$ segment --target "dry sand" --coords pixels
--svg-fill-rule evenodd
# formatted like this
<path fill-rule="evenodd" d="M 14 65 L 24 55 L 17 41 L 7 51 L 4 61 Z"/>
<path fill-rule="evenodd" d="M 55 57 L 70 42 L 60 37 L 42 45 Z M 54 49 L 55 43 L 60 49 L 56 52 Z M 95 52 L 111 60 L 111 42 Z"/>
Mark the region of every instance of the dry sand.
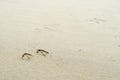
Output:
<path fill-rule="evenodd" d="M 0 80 L 120 80 L 120 0 L 0 0 Z M 48 56 L 37 55 L 35 51 L 39 48 L 43 49 L 49 52 Z M 26 52 L 32 54 L 31 60 L 22 60 L 21 58 L 22 54 Z"/>

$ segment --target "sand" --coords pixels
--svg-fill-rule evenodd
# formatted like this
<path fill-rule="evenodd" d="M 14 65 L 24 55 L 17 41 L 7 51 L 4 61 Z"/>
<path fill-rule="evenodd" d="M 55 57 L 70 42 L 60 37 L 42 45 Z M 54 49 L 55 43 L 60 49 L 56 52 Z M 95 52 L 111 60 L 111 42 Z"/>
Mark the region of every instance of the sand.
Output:
<path fill-rule="evenodd" d="M 0 80 L 120 80 L 120 21 L 120 0 L 0 0 Z M 37 49 L 44 49 L 50 53 L 45 56 L 40 54 L 36 54 Z M 29 60 L 23 59 L 21 58 L 24 53 L 28 53 L 32 55 Z"/>

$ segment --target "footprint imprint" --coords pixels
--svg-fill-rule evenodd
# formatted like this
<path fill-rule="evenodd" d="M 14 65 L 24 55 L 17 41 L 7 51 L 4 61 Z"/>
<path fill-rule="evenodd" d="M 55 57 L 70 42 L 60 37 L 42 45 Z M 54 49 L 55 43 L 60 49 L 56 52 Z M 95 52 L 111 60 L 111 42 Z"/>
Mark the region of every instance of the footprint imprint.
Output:
<path fill-rule="evenodd" d="M 35 52 L 38 54 L 42 54 L 41 55 L 45 56 L 50 53 L 42 49 L 39 49 Z"/>
<path fill-rule="evenodd" d="M 37 51 L 35 53 L 36 53 L 36 56 L 39 55 L 46 57 L 48 55 L 48 57 L 47 58 L 48 60 L 51 60 L 53 63 L 56 64 L 57 66 L 63 66 L 64 65 L 64 62 L 63 59 L 57 56 L 49 54 L 49 52 L 45 50 L 42 49 L 37 49 Z M 35 54 L 25 53 L 21 56 L 22 60 L 25 60 L 28 61 L 31 60 L 31 58 L 33 57 L 33 55 L 35 56 Z M 48 54 L 49 54 L 49 55 Z"/>
<path fill-rule="evenodd" d="M 36 27 L 32 30 L 39 32 L 46 31 L 58 31 L 58 26 L 60 26 L 60 24 L 52 24 L 50 25 L 42 25 L 38 27 Z"/>
<path fill-rule="evenodd" d="M 95 22 L 93 23 L 99 24 L 103 22 L 106 22 L 106 20 L 98 18 L 94 18 L 88 21 L 93 22 Z"/>
<path fill-rule="evenodd" d="M 25 53 L 21 56 L 22 60 L 30 60 L 31 59 L 33 55 L 29 53 Z M 45 56 L 50 53 L 42 49 L 37 49 L 36 54 L 43 55 L 41 56 Z"/>
<path fill-rule="evenodd" d="M 30 60 L 32 58 L 32 54 L 26 53 L 24 53 L 21 58 L 24 60 Z"/>

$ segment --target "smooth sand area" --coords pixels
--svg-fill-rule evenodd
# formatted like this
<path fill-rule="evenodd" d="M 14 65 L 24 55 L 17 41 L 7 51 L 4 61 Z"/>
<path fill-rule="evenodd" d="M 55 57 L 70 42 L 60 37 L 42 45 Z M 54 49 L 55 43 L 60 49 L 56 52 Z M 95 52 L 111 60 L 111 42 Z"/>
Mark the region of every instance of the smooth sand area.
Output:
<path fill-rule="evenodd" d="M 0 80 L 120 80 L 120 0 L 0 0 Z M 46 56 L 35 53 L 39 48 L 45 50 L 49 52 Z M 24 60 L 21 58 L 24 53 L 28 53 L 32 55 L 29 60 Z"/>

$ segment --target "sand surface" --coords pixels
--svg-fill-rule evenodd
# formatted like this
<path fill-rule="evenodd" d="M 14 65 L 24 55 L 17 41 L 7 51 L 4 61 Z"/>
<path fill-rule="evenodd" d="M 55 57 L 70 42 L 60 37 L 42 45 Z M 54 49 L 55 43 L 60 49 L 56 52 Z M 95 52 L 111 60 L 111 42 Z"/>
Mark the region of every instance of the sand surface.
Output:
<path fill-rule="evenodd" d="M 120 0 L 0 0 L 0 80 L 120 80 Z M 50 53 L 45 56 L 40 55 L 36 54 L 37 49 L 42 48 Z M 29 60 L 22 60 L 21 57 L 24 53 L 29 53 L 33 55 Z"/>

